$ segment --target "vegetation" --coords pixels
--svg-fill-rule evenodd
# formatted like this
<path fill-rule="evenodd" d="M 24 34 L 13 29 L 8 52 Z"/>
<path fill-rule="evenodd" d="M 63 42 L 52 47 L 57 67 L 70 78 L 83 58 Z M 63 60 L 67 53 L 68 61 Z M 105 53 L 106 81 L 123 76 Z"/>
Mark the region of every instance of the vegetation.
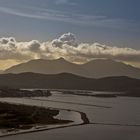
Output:
<path fill-rule="evenodd" d="M 1 87 L 8 86 L 6 87 L 25 89 L 29 88 L 34 89 L 34 88 L 43 89 L 61 89 L 70 90 L 86 90 L 103 91 L 107 91 L 124 92 L 133 91 L 135 90 L 140 91 L 140 79 L 135 79 L 123 76 L 119 77 L 109 77 L 105 78 L 97 79 L 86 78 L 71 74 L 67 73 L 63 73 L 54 75 L 49 75 L 33 73 L 21 73 L 19 74 L 6 74 L 0 75 L 0 85 Z"/>
<path fill-rule="evenodd" d="M 51 95 L 50 91 L 49 90 L 45 91 L 47 90 L 23 90 L 12 88 L 0 88 L 0 97 L 38 97 L 43 96 L 47 97 Z"/>
<path fill-rule="evenodd" d="M 72 121 L 66 120 L 60 120 L 53 117 L 59 114 L 59 110 L 54 110 L 48 109 L 41 107 L 32 106 L 18 105 L 11 104 L 5 103 L 0 103 L 0 129 L 8 129 L 12 128 L 17 129 L 24 129 L 31 128 L 36 125 L 40 124 L 44 125 L 51 124 L 59 124 L 68 123 Z"/>

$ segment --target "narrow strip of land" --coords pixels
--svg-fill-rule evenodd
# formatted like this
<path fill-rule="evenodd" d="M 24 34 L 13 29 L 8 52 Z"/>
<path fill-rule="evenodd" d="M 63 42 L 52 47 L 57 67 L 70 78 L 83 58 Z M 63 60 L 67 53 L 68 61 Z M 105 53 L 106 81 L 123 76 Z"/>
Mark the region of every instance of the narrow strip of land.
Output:
<path fill-rule="evenodd" d="M 98 125 L 111 126 L 120 126 L 133 127 L 140 127 L 140 124 L 128 124 L 114 123 L 102 123 L 98 122 L 92 123 L 91 122 L 88 124 Z"/>

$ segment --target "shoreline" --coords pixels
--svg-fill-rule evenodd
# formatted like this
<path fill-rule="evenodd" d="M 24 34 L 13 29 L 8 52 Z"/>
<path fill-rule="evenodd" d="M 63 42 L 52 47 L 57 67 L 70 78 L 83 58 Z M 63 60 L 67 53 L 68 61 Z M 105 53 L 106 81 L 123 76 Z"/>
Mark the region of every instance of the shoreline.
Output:
<path fill-rule="evenodd" d="M 90 124 L 90 122 L 86 114 L 86 113 L 74 110 L 66 109 L 59 109 L 60 112 L 60 110 L 71 111 L 75 112 L 80 114 L 80 119 L 83 121 L 77 124 L 76 125 L 76 121 L 75 124 L 67 123 L 69 124 L 55 124 L 54 123 L 55 127 L 54 128 L 52 124 L 52 127 L 48 128 L 47 129 L 47 125 L 42 126 L 41 128 L 37 128 L 33 127 L 33 130 L 29 129 L 30 130 L 18 130 L 20 131 L 13 133 L 15 132 L 12 132 L 8 134 L 8 131 L 7 134 L 0 135 L 0 139 L 2 137 L 6 137 L 16 135 L 24 134 L 28 133 L 32 133 L 42 131 L 57 129 L 71 127 L 83 125 Z M 24 105 L 28 107 L 29 106 L 31 105 L 19 104 L 17 104 L 5 102 L 0 101 L 1 103 L 5 103 L 17 105 Z M 50 109 L 57 109 L 59 108 L 47 108 Z M 35 106 L 39 108 L 41 107 L 39 106 Z M 58 126 L 55 125 L 60 125 Z"/>

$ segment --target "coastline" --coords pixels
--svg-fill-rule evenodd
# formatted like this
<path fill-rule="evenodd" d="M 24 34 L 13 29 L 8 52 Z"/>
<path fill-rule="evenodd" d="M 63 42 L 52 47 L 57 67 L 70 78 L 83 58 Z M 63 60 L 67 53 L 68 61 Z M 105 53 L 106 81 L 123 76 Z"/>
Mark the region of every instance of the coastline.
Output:
<path fill-rule="evenodd" d="M 46 125 L 41 125 L 41 127 L 34 127 L 28 130 L 20 130 L 15 132 L 11 132 L 0 135 L 0 137 L 4 137 L 16 135 L 22 134 L 31 133 L 42 131 L 57 129 L 69 127 L 73 127 L 76 126 L 89 124 L 90 122 L 86 114 L 83 112 L 73 110 L 61 109 L 58 111 L 64 110 L 70 112 L 74 112 L 79 114 L 80 116 L 81 121 L 79 122 L 68 123 L 56 125 L 48 125 L 50 126 Z M 50 108 L 55 110 L 57 108 Z M 41 107 L 39 106 L 35 106 L 39 108 Z M 19 105 L 23 105 L 24 104 L 17 104 Z M 27 106 L 27 107 L 31 105 L 24 105 Z M 14 104 L 15 105 L 14 103 L 10 103 L 10 104 Z M 68 120 L 71 121 L 73 120 Z M 0 102 L 2 102 L 1 100 Z M 50 109 L 49 107 L 48 109 Z"/>

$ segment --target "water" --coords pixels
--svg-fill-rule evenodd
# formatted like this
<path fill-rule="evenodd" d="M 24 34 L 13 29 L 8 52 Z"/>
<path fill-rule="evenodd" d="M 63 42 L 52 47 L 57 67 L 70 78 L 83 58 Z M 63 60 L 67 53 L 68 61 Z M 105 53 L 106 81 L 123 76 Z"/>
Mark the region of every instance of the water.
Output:
<path fill-rule="evenodd" d="M 15 103 L 19 103 L 31 105 L 35 105 L 62 109 L 69 109 L 79 111 L 86 113 L 90 121 L 96 124 L 93 124 L 86 125 L 66 128 L 53 130 L 49 131 L 45 131 L 14 136 L 2 138 L 0 139 L 4 140 L 21 140 L 25 139 L 30 140 L 35 140 L 39 139 L 44 140 L 48 139 L 49 140 L 72 140 L 70 139 L 78 140 L 76 139 L 83 140 L 103 140 L 107 139 L 112 140 L 139 140 L 140 138 L 140 127 L 134 125 L 140 125 L 140 98 L 125 97 L 111 98 L 99 98 L 87 96 L 67 95 L 55 93 L 53 95 L 47 98 L 43 97 L 30 99 L 14 98 L 1 98 L 0 101 L 5 101 Z M 66 115 L 65 111 L 60 116 Z M 95 123 L 99 123 L 101 124 L 97 124 Z M 68 116 L 72 116 L 72 113 L 71 115 Z M 77 119 L 77 115 L 76 118 L 74 119 Z"/>

